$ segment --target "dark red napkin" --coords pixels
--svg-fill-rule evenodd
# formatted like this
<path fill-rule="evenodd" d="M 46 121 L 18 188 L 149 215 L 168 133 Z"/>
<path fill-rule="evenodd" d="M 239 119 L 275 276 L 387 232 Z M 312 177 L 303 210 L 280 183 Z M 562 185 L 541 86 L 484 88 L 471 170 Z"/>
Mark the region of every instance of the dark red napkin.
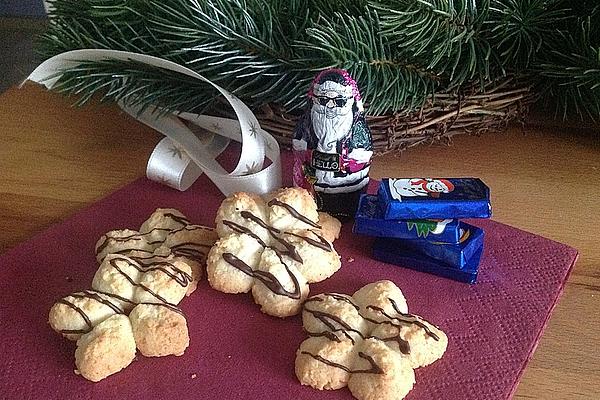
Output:
<path fill-rule="evenodd" d="M 135 182 L 0 256 L 0 285 L 2 328 L 0 339 L 0 396 L 12 399 L 177 399 L 352 399 L 349 390 L 320 391 L 300 385 L 294 374 L 295 352 L 304 337 L 300 317 L 280 319 L 262 314 L 249 295 L 228 295 L 212 290 L 204 279 L 193 295 L 180 304 L 187 316 L 191 340 L 190 346 L 182 357 L 146 358 L 140 355 L 128 368 L 98 383 L 91 383 L 73 373 L 75 344 L 57 335 L 47 323 L 48 310 L 56 300 L 74 291 L 89 288 L 97 266 L 94 255 L 94 245 L 99 236 L 111 229 L 136 228 L 158 207 L 177 207 L 194 222 L 212 226 L 216 210 L 223 197 L 204 176 L 191 189 L 182 193 L 144 179 Z M 333 244 L 342 257 L 342 269 L 331 278 L 310 287 L 311 295 L 326 291 L 351 293 L 367 283 L 382 279 L 391 279 L 403 290 L 409 305 L 409 310 L 440 326 L 449 336 L 449 347 L 444 357 L 432 365 L 416 371 L 416 385 L 406 399 L 505 399 L 510 398 L 558 299 L 577 256 L 576 249 L 499 223 L 481 220 L 469 222 L 485 229 L 485 248 L 477 284 L 473 286 L 374 261 L 369 256 L 371 239 L 352 235 L 350 225 L 343 226 L 342 237 Z"/>

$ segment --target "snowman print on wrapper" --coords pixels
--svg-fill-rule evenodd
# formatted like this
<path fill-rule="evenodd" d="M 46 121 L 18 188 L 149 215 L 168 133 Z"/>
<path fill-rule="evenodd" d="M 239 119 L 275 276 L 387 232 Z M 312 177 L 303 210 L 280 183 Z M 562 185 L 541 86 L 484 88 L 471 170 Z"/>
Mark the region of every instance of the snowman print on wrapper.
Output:
<path fill-rule="evenodd" d="M 362 101 L 356 83 L 344 69 L 329 69 L 318 74 L 312 84 L 308 94 L 309 107 L 297 124 L 294 135 L 293 146 L 295 156 L 294 171 L 294 181 L 295 185 L 305 188 L 314 194 L 318 207 L 337 216 L 354 213 L 359 194 L 364 190 L 369 180 L 368 176 L 371 158 L 373 154 L 371 134 L 364 117 Z"/>
<path fill-rule="evenodd" d="M 417 178 L 411 178 L 407 179 L 404 178 L 400 179 L 389 179 L 389 187 L 391 196 L 393 199 L 401 201 L 403 197 L 427 197 L 438 198 L 441 193 L 451 193 L 454 189 L 454 185 L 449 180 L 445 179 Z"/>

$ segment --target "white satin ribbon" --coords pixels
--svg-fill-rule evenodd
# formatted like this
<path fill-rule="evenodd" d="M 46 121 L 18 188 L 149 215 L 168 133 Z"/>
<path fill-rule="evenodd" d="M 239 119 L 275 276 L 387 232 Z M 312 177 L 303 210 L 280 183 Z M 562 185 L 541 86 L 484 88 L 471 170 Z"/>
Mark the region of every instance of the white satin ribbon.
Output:
<path fill-rule="evenodd" d="M 281 165 L 279 144 L 270 134 L 261 128 L 256 117 L 242 101 L 229 92 L 193 71 L 176 63 L 155 57 L 136 53 L 112 50 L 87 49 L 66 52 L 50 58 L 35 69 L 27 79 L 40 83 L 51 89 L 57 82 L 62 72 L 85 61 L 96 61 L 109 59 L 124 60 L 133 60 L 157 67 L 188 75 L 211 85 L 219 91 L 230 104 L 239 120 L 187 113 L 175 113 L 160 117 L 156 107 L 148 107 L 145 111 L 140 108 L 119 104 L 123 110 L 141 122 L 160 132 L 166 136 L 156 147 L 150 157 L 147 168 L 147 175 L 150 179 L 164 183 L 180 190 L 185 190 L 204 172 L 226 196 L 237 191 L 245 191 L 263 194 L 279 188 L 281 184 Z M 226 148 L 231 139 L 242 143 L 239 160 L 234 170 L 230 174 L 216 161 L 216 157 Z M 271 160 L 271 164 L 264 168 L 265 156 Z M 193 132 L 188 125 L 195 127 Z"/>

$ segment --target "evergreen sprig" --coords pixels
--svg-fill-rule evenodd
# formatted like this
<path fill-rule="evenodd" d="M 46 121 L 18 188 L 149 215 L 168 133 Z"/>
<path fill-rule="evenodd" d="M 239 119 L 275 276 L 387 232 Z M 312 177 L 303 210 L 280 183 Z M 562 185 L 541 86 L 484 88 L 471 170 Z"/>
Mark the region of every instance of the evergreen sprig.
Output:
<path fill-rule="evenodd" d="M 571 109 L 580 114 L 585 114 L 594 120 L 600 116 L 600 43 L 595 46 L 587 45 L 594 30 L 598 30 L 598 25 L 593 24 L 592 17 L 588 16 L 582 23 L 579 40 L 573 36 L 560 32 L 556 38 L 568 47 L 568 52 L 553 50 L 536 67 L 540 75 L 548 80 L 543 83 L 548 91 L 558 102 L 558 110 L 562 110 L 564 118 Z"/>
<path fill-rule="evenodd" d="M 380 14 L 382 22 L 381 33 L 387 42 L 396 47 L 399 57 L 415 60 L 444 79 L 446 90 L 453 90 L 470 80 L 490 80 L 490 68 L 497 62 L 485 37 L 482 33 L 489 9 L 489 0 L 484 0 L 477 2 L 469 0 L 380 0 L 370 3 Z"/>
<path fill-rule="evenodd" d="M 333 66 L 345 68 L 359 81 L 370 114 L 375 115 L 418 109 L 432 96 L 444 94 L 459 95 L 464 88 L 479 87 L 481 91 L 492 90 L 499 77 L 509 75 L 526 79 L 548 98 L 554 99 L 562 111 L 572 109 L 595 118 L 600 117 L 600 6 L 593 0 L 342 0 L 335 1 L 313 0 L 51 0 L 53 8 L 47 32 L 41 37 L 39 49 L 44 57 L 79 48 L 117 49 L 158 56 L 184 65 L 233 92 L 254 107 L 269 103 L 279 104 L 289 112 L 303 107 L 306 91 L 317 70 Z M 155 104 L 171 110 L 198 111 L 210 106 L 217 96 L 213 89 L 186 76 L 174 74 L 133 62 L 108 60 L 100 62 L 85 62 L 61 75 L 58 90 L 79 94 L 81 103 L 98 93 L 105 98 L 143 106 Z"/>
<path fill-rule="evenodd" d="M 377 16 L 367 12 L 365 16 L 356 17 L 337 13 L 332 17 L 318 19 L 313 27 L 307 29 L 308 40 L 299 46 L 310 53 L 312 57 L 322 57 L 325 66 L 337 66 L 349 70 L 358 82 L 369 82 L 362 86 L 362 94 L 367 100 L 370 113 L 378 115 L 408 107 L 412 109 L 421 106 L 427 97 L 433 94 L 439 80 L 438 76 L 432 71 L 409 63 L 397 57 L 391 45 L 380 34 Z M 348 43 L 353 43 L 352 47 L 344 45 Z"/>
<path fill-rule="evenodd" d="M 199 80 L 190 80 L 188 75 L 150 66 L 133 60 L 103 60 L 94 62 L 86 61 L 64 73 L 55 85 L 53 89 L 63 93 L 78 95 L 75 105 L 82 105 L 89 101 L 94 95 L 99 95 L 98 101 L 112 101 L 138 107 L 143 111 L 152 105 L 157 106 L 160 113 L 167 113 L 173 111 L 189 110 L 189 112 L 202 113 L 210 106 L 217 95 L 216 90 L 211 86 Z M 198 93 L 209 93 L 210 95 L 198 97 Z M 130 79 L 133 75 L 137 79 Z"/>
<path fill-rule="evenodd" d="M 527 71 L 539 56 L 552 50 L 554 35 L 558 32 L 557 28 L 566 23 L 569 18 L 569 10 L 559 3 L 546 0 L 494 0 L 490 7 L 489 19 L 486 21 L 487 35 L 499 59 L 505 67 L 518 71 Z"/>

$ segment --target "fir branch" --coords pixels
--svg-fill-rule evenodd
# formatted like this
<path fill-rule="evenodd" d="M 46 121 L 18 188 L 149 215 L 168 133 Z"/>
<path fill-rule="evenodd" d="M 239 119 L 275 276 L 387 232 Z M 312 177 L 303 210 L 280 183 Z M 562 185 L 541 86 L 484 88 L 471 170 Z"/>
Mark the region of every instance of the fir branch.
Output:
<path fill-rule="evenodd" d="M 151 106 L 158 106 L 160 114 L 178 111 L 187 111 L 197 113 L 202 113 L 212 104 L 219 94 L 212 86 L 183 74 L 178 73 L 131 60 L 103 60 L 94 62 L 83 61 L 78 65 L 62 73 L 54 86 L 54 90 L 67 94 L 77 95 L 76 105 L 83 105 L 96 95 L 101 102 L 112 101 L 130 106 L 140 106 L 142 111 Z"/>
<path fill-rule="evenodd" d="M 73 49 L 92 48 L 123 50 L 158 56 L 184 65 L 231 91 L 254 108 L 269 103 L 283 105 L 288 112 L 304 106 L 306 90 L 316 71 L 331 66 L 348 68 L 359 82 L 371 114 L 398 113 L 419 109 L 427 97 L 447 93 L 453 96 L 475 85 L 488 93 L 501 76 L 516 74 L 538 84 L 538 90 L 559 101 L 561 108 L 600 118 L 599 91 L 600 6 L 596 0 L 340 0 L 335 2 L 321 0 L 51 0 L 54 10 L 50 18 L 48 31 L 40 38 L 40 51 L 45 58 Z M 107 61 L 100 63 L 84 63 L 65 74 L 60 81 L 59 90 L 80 94 L 83 102 L 98 93 L 110 100 L 133 101 L 144 107 L 154 102 L 168 109 L 191 111 L 205 109 L 216 95 L 212 90 L 189 77 L 149 69 L 137 64 Z"/>
<path fill-rule="evenodd" d="M 81 0 L 79 15 L 89 26 L 74 26 L 68 22 L 74 20 L 75 0 L 55 0 L 54 5 L 59 18 L 53 19 L 51 32 L 44 39 L 47 55 L 77 48 L 110 48 L 156 55 L 185 65 L 230 90 L 255 107 L 268 102 L 279 103 L 291 111 L 305 104 L 305 92 L 316 71 L 328 67 L 346 67 L 356 74 L 371 106 L 370 113 L 377 114 L 406 107 L 416 108 L 432 93 L 437 83 L 435 75 L 415 65 L 394 59 L 378 32 L 379 25 L 374 12 L 360 18 L 337 12 L 334 17 L 336 21 L 330 21 L 333 9 L 355 14 L 364 7 L 359 2 L 345 1 L 334 7 L 324 0 L 310 0 L 310 4 L 320 17 L 316 20 L 310 19 L 312 14 L 299 12 L 306 5 L 299 1 L 235 0 L 193 1 L 182 7 L 181 1 L 134 0 L 126 4 L 121 2 L 100 6 L 97 0 Z M 89 91 L 111 85 L 94 81 L 85 86 L 81 81 L 72 87 L 72 91 L 80 91 L 82 85 Z M 143 77 L 145 72 L 129 68 L 128 83 L 136 78 L 136 73 Z M 125 22 L 144 20 L 143 26 L 134 28 Z M 348 51 L 350 43 L 357 43 L 362 47 L 357 51 Z M 101 68 L 103 79 L 110 79 L 106 64 Z M 62 90 L 67 91 L 74 80 L 63 81 Z M 170 88 L 165 86 L 165 96 L 157 94 L 157 98 L 170 98 Z M 161 92 L 159 82 L 155 82 L 152 88 Z M 195 97 L 207 97 L 207 93 L 198 92 Z M 67 41 L 57 41 L 56 37 L 71 38 Z M 378 94 L 389 92 L 394 95 L 387 97 Z M 103 19 L 107 14 L 111 16 L 108 23 Z"/>
<path fill-rule="evenodd" d="M 363 15 L 368 5 L 368 0 L 338 0 L 334 1 L 328 0 L 294 0 L 299 3 L 301 8 L 309 9 L 314 13 L 319 14 L 317 18 L 313 18 L 316 20 L 320 17 L 328 18 L 336 14 L 343 14 L 356 17 Z"/>
<path fill-rule="evenodd" d="M 297 16 L 290 24 L 278 17 L 284 7 L 283 2 L 270 2 L 266 0 L 226 1 L 197 3 L 194 7 L 179 11 L 166 2 L 153 0 L 155 12 L 150 20 L 150 29 L 154 34 L 179 45 L 172 54 L 182 58 L 184 64 L 227 88 L 255 106 L 259 102 L 277 102 L 293 108 L 299 107 L 305 100 L 297 94 L 304 92 L 301 88 L 308 85 L 310 79 L 306 70 L 306 64 L 298 61 L 293 50 L 294 34 L 302 34 L 307 23 L 308 15 Z M 286 30 L 293 35 L 285 34 Z"/>
<path fill-rule="evenodd" d="M 598 120 L 600 116 L 600 42 L 592 43 L 591 38 L 598 26 L 593 23 L 593 19 L 596 15 L 592 14 L 582 20 L 581 25 L 575 35 L 563 31 L 558 35 L 556 40 L 564 44 L 569 51 L 563 51 L 553 50 L 547 59 L 540 62 L 536 67 L 540 76 L 546 78 L 542 83 L 542 91 L 547 91 L 557 104 L 557 111 L 562 111 L 563 118 L 567 118 L 568 112 L 572 109 L 581 116 L 586 115 L 593 120 Z"/>
<path fill-rule="evenodd" d="M 446 80 L 446 90 L 452 90 L 471 80 L 488 80 L 499 73 L 503 73 L 485 37 L 482 33 L 489 9 L 489 0 L 474 1 L 470 0 L 379 0 L 369 2 L 379 12 L 382 27 L 381 34 L 392 45 L 397 47 L 399 56 L 415 60 L 419 64 L 441 76 Z"/>
<path fill-rule="evenodd" d="M 549 38 L 557 32 L 557 27 L 563 25 L 569 18 L 569 10 L 559 3 L 542 0 L 492 0 L 489 17 L 485 24 L 489 41 L 497 52 L 504 67 L 519 71 L 525 71 L 535 61 L 539 52 L 551 51 Z"/>
<path fill-rule="evenodd" d="M 337 66 L 347 69 L 361 85 L 362 94 L 371 114 L 378 115 L 406 108 L 414 109 L 421 106 L 427 97 L 433 94 L 439 80 L 434 73 L 418 66 L 409 64 L 395 57 L 393 51 L 380 35 L 379 24 L 376 14 L 367 12 L 365 16 L 357 17 L 337 13 L 331 20 L 322 18 L 315 22 L 312 28 L 306 29 L 310 40 L 298 45 L 307 51 L 307 57 L 323 59 L 322 67 L 330 67 Z"/>
<path fill-rule="evenodd" d="M 282 9 L 289 11 L 289 6 L 282 1 L 271 3 L 265 0 L 226 0 L 181 2 L 176 0 L 166 1 L 142 1 L 138 0 L 109 2 L 94 0 L 54 0 L 55 10 L 50 22 L 49 32 L 42 37 L 42 53 L 47 56 L 78 48 L 102 48 L 123 50 L 155 55 L 186 65 L 211 80 L 238 94 L 252 105 L 259 105 L 266 101 L 280 102 L 293 108 L 303 105 L 305 88 L 312 78 L 305 65 L 295 62 L 295 56 L 288 51 L 293 48 L 284 32 L 303 32 L 309 15 L 296 15 L 292 23 L 277 17 Z M 126 21 L 141 21 L 142 26 L 133 28 Z M 70 23 L 76 20 L 85 21 L 85 26 Z M 113 16 L 106 21 L 103 13 L 108 13 Z M 129 79 L 135 79 L 133 72 Z"/>

